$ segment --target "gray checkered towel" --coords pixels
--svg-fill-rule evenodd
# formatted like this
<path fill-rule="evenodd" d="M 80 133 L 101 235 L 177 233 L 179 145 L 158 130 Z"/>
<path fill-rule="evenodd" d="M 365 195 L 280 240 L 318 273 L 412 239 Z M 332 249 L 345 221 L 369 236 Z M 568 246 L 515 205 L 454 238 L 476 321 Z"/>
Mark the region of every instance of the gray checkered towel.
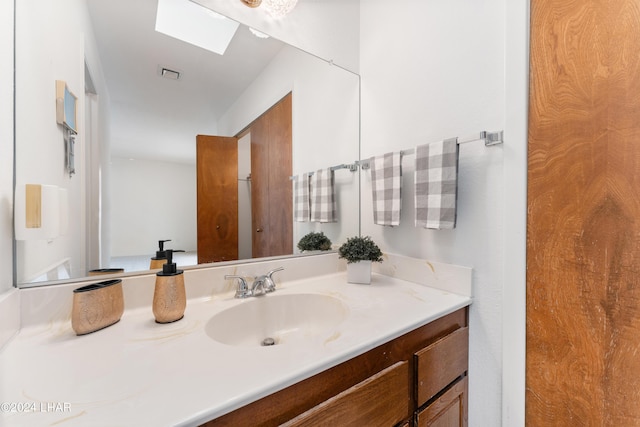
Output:
<path fill-rule="evenodd" d="M 401 182 L 402 178 L 401 155 L 399 151 L 394 153 L 388 153 L 380 156 L 372 157 L 369 162 L 371 170 L 374 219 L 375 224 L 386 226 L 398 226 L 400 223 L 401 199 Z"/>
<path fill-rule="evenodd" d="M 337 222 L 336 204 L 334 191 L 334 172 L 330 169 L 323 169 L 315 172 L 311 180 L 311 221 L 324 223 Z"/>
<path fill-rule="evenodd" d="M 416 211 L 415 226 L 433 229 L 454 229 L 456 224 L 457 182 L 459 150 L 456 137 L 446 140 L 416 147 L 415 190 L 415 207 Z"/>
<path fill-rule="evenodd" d="M 294 221 L 299 222 L 310 222 L 310 194 L 309 189 L 310 182 L 308 172 L 294 177 Z"/>

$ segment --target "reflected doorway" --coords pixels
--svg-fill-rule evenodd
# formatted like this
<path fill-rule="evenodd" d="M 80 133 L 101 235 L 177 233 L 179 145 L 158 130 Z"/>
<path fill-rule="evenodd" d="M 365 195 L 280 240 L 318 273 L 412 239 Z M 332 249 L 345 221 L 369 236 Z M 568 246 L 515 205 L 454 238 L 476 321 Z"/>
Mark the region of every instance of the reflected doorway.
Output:
<path fill-rule="evenodd" d="M 268 110 L 235 137 L 224 137 L 197 135 L 196 146 L 198 264 L 234 260 L 249 255 L 248 244 L 249 238 L 251 242 L 250 258 L 293 254 L 293 242 L 292 185 L 290 179 L 292 171 L 292 94 L 290 93 Z M 249 207 L 242 194 L 251 194 Z M 250 169 L 247 169 L 247 155 L 250 159 Z M 246 137 L 250 142 L 247 150 Z"/>

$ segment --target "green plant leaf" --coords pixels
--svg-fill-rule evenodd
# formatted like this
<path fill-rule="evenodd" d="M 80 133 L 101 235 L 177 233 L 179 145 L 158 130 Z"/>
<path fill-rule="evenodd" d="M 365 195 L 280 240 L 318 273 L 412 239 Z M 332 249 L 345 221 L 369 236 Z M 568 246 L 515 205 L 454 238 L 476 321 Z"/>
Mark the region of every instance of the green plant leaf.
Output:
<path fill-rule="evenodd" d="M 332 243 L 330 239 L 321 232 L 310 232 L 301 238 L 297 245 L 298 249 L 302 251 L 323 250 L 327 250 L 331 249 Z"/>
<path fill-rule="evenodd" d="M 353 237 L 348 239 L 338 250 L 340 258 L 346 259 L 348 263 L 350 263 L 367 260 L 374 262 L 382 262 L 382 252 L 372 239 L 368 236 L 363 237 L 359 236 Z"/>

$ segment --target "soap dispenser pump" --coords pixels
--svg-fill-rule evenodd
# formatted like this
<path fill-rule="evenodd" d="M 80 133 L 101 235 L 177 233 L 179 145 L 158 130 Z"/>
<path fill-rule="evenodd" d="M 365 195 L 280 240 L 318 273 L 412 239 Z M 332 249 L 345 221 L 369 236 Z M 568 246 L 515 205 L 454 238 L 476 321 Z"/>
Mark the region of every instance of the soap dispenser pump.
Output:
<path fill-rule="evenodd" d="M 155 269 L 159 269 L 163 267 L 167 260 L 167 252 L 164 248 L 164 242 L 169 242 L 172 240 L 168 240 L 159 240 L 158 243 L 159 248 L 156 252 L 156 256 L 150 259 L 150 269 L 154 270 Z M 172 250 L 173 253 L 180 252 L 186 252 L 183 250 Z"/>
<path fill-rule="evenodd" d="M 156 256 L 150 259 L 150 269 L 158 269 L 162 268 L 165 263 L 167 259 L 166 252 L 164 249 L 164 243 L 172 240 L 159 240 L 158 243 L 159 248 L 156 252 Z"/>
<path fill-rule="evenodd" d="M 162 271 L 156 273 L 156 278 L 152 309 L 157 323 L 170 323 L 182 319 L 186 306 L 186 296 L 183 270 L 178 270 L 176 265 L 173 261 L 173 250 L 165 250 L 166 254 L 166 262 L 162 267 Z"/>

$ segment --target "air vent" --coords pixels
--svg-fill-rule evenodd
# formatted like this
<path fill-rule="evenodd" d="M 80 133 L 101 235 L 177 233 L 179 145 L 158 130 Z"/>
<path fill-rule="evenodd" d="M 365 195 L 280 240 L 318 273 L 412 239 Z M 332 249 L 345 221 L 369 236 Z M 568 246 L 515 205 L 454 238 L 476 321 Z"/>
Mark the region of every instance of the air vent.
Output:
<path fill-rule="evenodd" d="M 182 72 L 178 70 L 176 70 L 161 66 L 158 66 L 158 75 L 164 78 L 172 80 L 180 80 L 182 77 Z"/>

